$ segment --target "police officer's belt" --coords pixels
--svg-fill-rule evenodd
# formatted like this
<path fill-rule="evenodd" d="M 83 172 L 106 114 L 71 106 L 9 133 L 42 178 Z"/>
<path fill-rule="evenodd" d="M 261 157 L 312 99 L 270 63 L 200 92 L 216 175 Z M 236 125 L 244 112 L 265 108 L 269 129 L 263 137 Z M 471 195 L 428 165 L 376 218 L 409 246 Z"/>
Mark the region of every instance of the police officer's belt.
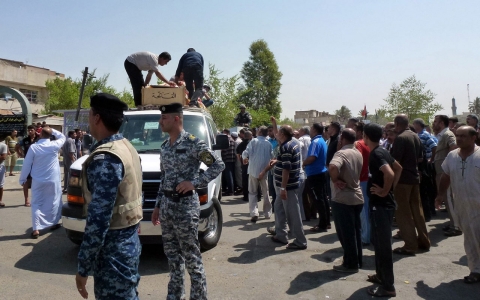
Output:
<path fill-rule="evenodd" d="M 176 201 L 177 201 L 181 198 L 191 196 L 195 194 L 195 192 L 193 191 L 189 191 L 185 193 L 180 193 L 172 191 L 164 190 L 163 189 L 164 196 L 172 199 Z"/>

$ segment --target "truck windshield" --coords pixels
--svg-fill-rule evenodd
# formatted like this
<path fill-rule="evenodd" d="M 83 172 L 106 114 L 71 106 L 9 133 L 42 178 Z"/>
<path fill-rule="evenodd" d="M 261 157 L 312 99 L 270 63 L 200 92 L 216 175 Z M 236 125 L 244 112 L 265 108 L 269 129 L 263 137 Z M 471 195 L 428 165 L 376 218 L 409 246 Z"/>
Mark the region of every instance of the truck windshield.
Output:
<path fill-rule="evenodd" d="M 128 139 L 139 153 L 159 153 L 160 145 L 168 138 L 168 134 L 163 132 L 159 124 L 160 115 L 156 114 L 148 115 L 127 115 L 124 117 L 124 121 L 119 131 L 123 136 L 124 138 Z M 202 116 L 190 115 L 184 115 L 184 119 L 183 123 L 185 131 L 190 133 L 209 144 L 207 136 L 207 130 Z"/>

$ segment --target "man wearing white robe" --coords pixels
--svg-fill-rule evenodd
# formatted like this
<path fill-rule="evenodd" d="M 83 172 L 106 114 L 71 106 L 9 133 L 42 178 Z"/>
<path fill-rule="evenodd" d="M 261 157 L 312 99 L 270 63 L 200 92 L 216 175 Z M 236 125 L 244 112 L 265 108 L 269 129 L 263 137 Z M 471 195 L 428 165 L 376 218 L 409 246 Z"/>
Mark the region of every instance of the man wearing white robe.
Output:
<path fill-rule="evenodd" d="M 442 194 L 450 185 L 455 199 L 453 210 L 459 218 L 459 226 L 464 234 L 464 245 L 470 271 L 469 275 L 464 277 L 465 283 L 475 283 L 480 282 L 480 179 L 480 147 L 475 145 L 477 134 L 476 130 L 470 126 L 462 126 L 456 130 L 456 140 L 459 148 L 450 152 L 441 166 L 444 172 L 441 178 L 439 192 L 436 201 L 437 208 L 443 202 L 446 194 Z"/>
<path fill-rule="evenodd" d="M 30 147 L 24 161 L 19 182 L 22 186 L 26 182 L 29 174 L 32 176 L 32 197 L 31 201 L 32 217 L 32 228 L 33 226 L 32 238 L 38 238 L 39 234 L 39 230 L 52 226 L 52 229 L 58 228 L 58 223 L 61 217 L 62 201 L 61 177 L 58 156 L 59 149 L 63 146 L 66 139 L 62 133 L 50 127 L 44 127 L 41 132 L 40 139 Z M 55 136 L 56 140 L 52 141 L 50 139 L 51 135 Z"/>

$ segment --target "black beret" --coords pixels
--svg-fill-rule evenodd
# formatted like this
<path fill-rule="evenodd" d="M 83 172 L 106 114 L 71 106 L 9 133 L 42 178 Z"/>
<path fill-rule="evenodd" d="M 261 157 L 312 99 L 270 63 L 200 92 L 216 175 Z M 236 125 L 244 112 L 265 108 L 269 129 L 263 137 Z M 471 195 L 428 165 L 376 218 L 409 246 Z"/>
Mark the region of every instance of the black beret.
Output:
<path fill-rule="evenodd" d="M 182 113 L 183 113 L 183 108 L 182 104 L 178 103 L 171 103 L 173 104 L 164 105 L 160 106 L 160 110 L 163 114 Z"/>
<path fill-rule="evenodd" d="M 105 93 L 98 93 L 90 98 L 90 106 L 96 109 L 104 111 L 110 111 L 108 112 L 123 114 L 123 111 L 128 110 L 128 108 L 127 104 L 121 101 L 120 99 L 113 95 Z"/>

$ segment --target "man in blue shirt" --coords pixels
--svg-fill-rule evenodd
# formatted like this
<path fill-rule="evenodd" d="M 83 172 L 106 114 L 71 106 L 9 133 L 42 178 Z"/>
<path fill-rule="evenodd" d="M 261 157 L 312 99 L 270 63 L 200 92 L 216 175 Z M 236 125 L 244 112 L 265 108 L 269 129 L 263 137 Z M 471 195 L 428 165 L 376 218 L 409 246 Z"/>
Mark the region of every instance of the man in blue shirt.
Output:
<path fill-rule="evenodd" d="M 306 187 L 309 198 L 314 200 L 319 216 L 319 222 L 317 226 L 311 228 L 310 230 L 316 232 L 325 231 L 331 228 L 330 221 L 330 206 L 328 202 L 326 189 L 327 181 L 327 170 L 326 166 L 327 152 L 327 146 L 322 136 L 324 129 L 324 127 L 318 123 L 313 123 L 310 129 L 311 143 L 309 147 L 307 156 L 303 162 L 307 176 Z"/>
<path fill-rule="evenodd" d="M 196 52 L 194 48 L 189 48 L 185 54 L 181 58 L 178 65 L 175 75 L 175 81 L 178 85 L 179 78 L 181 73 L 183 72 L 186 88 L 189 93 L 188 95 L 189 99 L 192 99 L 192 102 L 196 102 L 197 98 L 204 96 L 202 91 L 204 79 L 203 73 L 204 67 L 204 61 L 202 56 L 200 53 Z M 194 84 L 195 82 L 195 95 L 194 92 Z"/>
<path fill-rule="evenodd" d="M 430 221 L 432 215 L 436 215 L 435 206 L 435 200 L 436 190 L 433 181 L 435 177 L 433 173 L 433 166 L 430 161 L 433 153 L 436 151 L 438 140 L 425 130 L 425 123 L 422 119 L 418 118 L 413 121 L 413 126 L 421 141 L 424 153 L 424 160 L 419 165 L 419 170 L 422 174 L 420 182 L 420 192 L 423 210 L 426 222 Z"/>

